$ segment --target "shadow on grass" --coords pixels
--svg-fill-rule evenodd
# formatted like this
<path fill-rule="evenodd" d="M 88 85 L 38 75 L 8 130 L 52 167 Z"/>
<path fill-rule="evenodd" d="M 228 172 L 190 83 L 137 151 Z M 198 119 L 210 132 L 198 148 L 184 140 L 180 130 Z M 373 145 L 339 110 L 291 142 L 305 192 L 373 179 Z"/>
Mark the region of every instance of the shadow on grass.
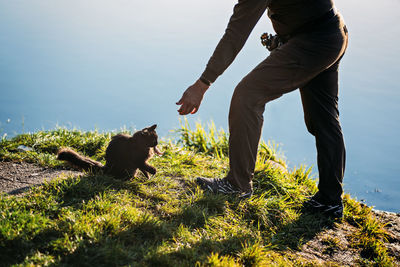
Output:
<path fill-rule="evenodd" d="M 182 211 L 174 215 L 172 219 L 177 225 L 181 224 L 191 229 L 203 228 L 208 218 L 219 215 L 222 215 L 226 207 L 226 198 L 218 195 L 204 195 L 202 198 L 190 204 L 186 205 L 182 208 Z"/>
<path fill-rule="evenodd" d="M 202 238 L 192 246 L 189 245 L 172 252 L 165 252 L 164 250 L 168 243 L 173 241 L 180 226 L 186 227 L 190 229 L 199 229 L 203 228 L 207 220 L 211 217 L 220 215 L 224 212 L 226 198 L 219 196 L 206 194 L 201 198 L 188 205 L 184 206 L 181 211 L 169 217 L 168 220 L 145 220 L 139 223 L 129 227 L 123 231 L 113 235 L 104 235 L 99 241 L 95 242 L 88 240 L 83 241 L 73 253 L 67 255 L 63 255 L 60 260 L 60 264 L 76 266 L 92 266 L 96 265 L 105 266 L 119 266 L 123 265 L 142 266 L 194 266 L 197 261 L 205 260 L 209 253 L 213 252 L 217 252 L 226 254 L 233 253 L 242 247 L 240 245 L 251 237 L 243 236 L 236 236 L 221 240 L 216 241 L 208 238 Z M 159 198 L 152 198 L 154 202 Z"/>
<path fill-rule="evenodd" d="M 54 219 L 58 218 L 63 207 L 70 207 L 76 210 L 82 208 L 82 203 L 87 202 L 96 196 L 110 190 L 118 190 L 126 187 L 123 181 L 116 180 L 108 176 L 90 175 L 91 174 L 55 181 L 48 183 L 42 184 L 46 195 L 50 195 L 57 202 L 52 207 L 47 201 L 46 196 L 44 196 L 41 204 L 35 196 L 36 190 L 43 190 L 38 187 L 30 188 L 32 191 L 26 193 L 26 197 L 31 198 L 28 206 L 35 213 L 42 214 L 43 217 Z M 26 257 L 31 256 L 34 252 L 38 251 L 43 254 L 50 254 L 62 257 L 67 251 L 54 250 L 52 243 L 62 239 L 66 233 L 62 222 L 58 222 L 50 225 L 39 231 L 35 231 L 25 230 L 26 225 L 22 225 L 21 231 L 15 238 L 11 239 L 6 238 L 0 230 L 0 266 L 9 266 L 23 262 Z M 134 191 L 136 187 L 133 185 L 129 185 L 130 190 Z M 42 208 L 49 204 L 49 208 Z M 33 216 L 28 214 L 24 216 Z"/>
<path fill-rule="evenodd" d="M 313 239 L 317 235 L 321 232 L 325 230 L 334 228 L 335 222 L 333 219 L 330 219 L 320 214 L 316 214 L 304 212 L 294 221 L 279 228 L 279 229 L 272 237 L 272 243 L 277 246 L 278 249 L 282 251 L 289 249 L 294 250 L 300 250 L 302 245 Z"/>
<path fill-rule="evenodd" d="M 17 264 L 22 263 L 26 257 L 33 251 L 47 252 L 52 253 L 52 250 L 49 246 L 50 243 L 62 237 L 63 233 L 59 231 L 52 229 L 45 229 L 35 235 L 31 239 L 25 238 L 20 236 L 11 240 L 4 240 L 2 236 L 0 236 L 0 251 L 1 259 L 0 266 L 9 266 Z"/>
<path fill-rule="evenodd" d="M 11 240 L 7 240 L 0 234 L 0 252 L 2 261 L 0 265 L 8 266 L 22 263 L 27 257 L 31 257 L 38 252 L 44 255 L 53 255 L 57 264 L 77 266 L 119 266 L 123 265 L 158 266 L 176 266 L 182 264 L 192 266 L 198 261 L 204 261 L 211 252 L 233 255 L 242 249 L 243 243 L 255 237 L 243 235 L 230 236 L 221 240 L 215 240 L 211 238 L 202 237 L 188 245 L 181 246 L 175 251 L 165 251 L 165 246 L 173 242 L 180 225 L 192 230 L 201 230 L 209 219 L 215 216 L 223 215 L 228 201 L 240 202 L 225 196 L 209 194 L 205 194 L 198 199 L 181 207 L 180 211 L 166 218 L 150 217 L 141 219 L 119 229 L 115 232 L 103 231 L 95 240 L 66 227 L 64 221 L 57 221 L 47 228 L 35 233 L 25 233 Z M 83 209 L 84 204 L 105 192 L 125 190 L 142 198 L 147 197 L 154 207 L 165 200 L 156 196 L 143 195 L 140 179 L 127 181 L 116 180 L 107 176 L 88 175 L 78 178 L 68 179 L 45 185 L 47 194 L 51 194 L 57 203 L 56 208 L 50 212 L 44 211 L 48 217 L 56 219 L 65 206 L 76 210 Z M 279 225 L 277 231 L 272 237 L 272 243 L 281 250 L 296 249 L 325 229 L 333 226 L 333 222 L 319 215 L 304 213 L 295 221 L 285 225 Z M 68 247 L 68 242 L 72 243 L 74 248 Z M 64 241 L 65 245 L 54 245 Z"/>
<path fill-rule="evenodd" d="M 143 261 L 145 265 L 150 266 L 196 266 L 196 262 L 205 262 L 211 253 L 217 253 L 221 255 L 226 255 L 237 256 L 237 253 L 243 249 L 243 245 L 246 241 L 254 239 L 254 237 L 247 235 L 238 235 L 234 236 L 231 236 L 221 240 L 214 240 L 206 238 L 202 238 L 194 244 L 182 247 L 174 251 L 166 253 L 158 252 L 152 254 Z"/>
<path fill-rule="evenodd" d="M 105 230 L 94 240 L 81 233 L 77 233 L 64 221 L 58 220 L 64 208 L 83 211 L 85 204 L 105 192 L 125 190 L 136 195 L 140 198 L 144 197 L 141 186 L 141 179 L 126 181 L 116 180 L 109 176 L 93 175 L 84 176 L 60 180 L 47 184 L 40 191 L 44 193 L 42 201 L 47 202 L 47 196 L 56 201 L 51 208 L 44 208 L 39 204 L 31 204 L 30 208 L 53 220 L 48 227 L 35 232 L 23 231 L 11 240 L 6 238 L 0 233 L 0 254 L 1 261 L 0 266 L 8 266 L 23 263 L 25 259 L 33 257 L 38 252 L 42 255 L 49 255 L 53 256 L 57 264 L 79 266 L 114 266 L 130 264 L 137 262 L 158 261 L 166 261 L 158 249 L 163 243 L 171 241 L 180 225 L 193 229 L 202 228 L 210 216 L 214 216 L 223 213 L 225 206 L 225 198 L 207 194 L 188 205 L 184 205 L 179 212 L 165 219 L 140 218 L 139 222 L 134 222 L 121 228 L 121 232 L 113 233 Z M 155 206 L 164 200 L 155 196 L 146 196 Z M 203 240 L 199 244 L 207 245 L 208 240 Z M 189 248 L 181 252 L 189 255 Z M 211 246 L 218 246 L 214 242 Z M 200 248 L 192 248 L 196 251 Z"/>
<path fill-rule="evenodd" d="M 156 233 L 145 232 L 141 232 L 139 228 L 131 228 L 126 231 L 112 237 L 104 239 L 94 243 L 84 242 L 72 253 L 61 257 L 60 265 L 81 266 L 121 266 L 125 265 L 138 266 L 195 266 L 197 261 L 204 262 L 211 252 L 218 253 L 224 255 L 234 255 L 241 250 L 243 242 L 253 237 L 247 236 L 232 236 L 222 240 L 213 240 L 206 238 L 202 238 L 194 244 L 182 247 L 176 250 L 165 252 L 163 243 L 169 241 L 174 233 L 170 232 L 164 232 L 163 227 L 171 227 L 164 225 L 160 225 L 154 229 Z"/>

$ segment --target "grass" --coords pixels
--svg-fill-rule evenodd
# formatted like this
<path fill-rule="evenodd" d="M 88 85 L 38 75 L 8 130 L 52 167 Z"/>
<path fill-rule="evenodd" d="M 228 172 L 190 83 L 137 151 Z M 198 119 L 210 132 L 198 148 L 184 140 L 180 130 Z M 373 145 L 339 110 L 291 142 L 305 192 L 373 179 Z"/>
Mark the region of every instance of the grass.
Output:
<path fill-rule="evenodd" d="M 193 131 L 185 121 L 179 130 L 178 142 L 166 141 L 160 145 L 165 154 L 150 161 L 158 170 L 157 174 L 148 179 L 140 175 L 129 181 L 120 181 L 108 176 L 87 173 L 78 177 L 60 177 L 41 186 L 33 188 L 23 196 L 11 196 L 0 193 L 0 265 L 30 266 L 34 265 L 99 266 L 307 266 L 320 265 L 315 261 L 305 259 L 295 253 L 308 241 L 324 230 L 347 222 L 358 229 L 351 238 L 352 249 L 359 254 L 359 265 L 391 266 L 393 261 L 383 244 L 387 236 L 383 226 L 371 215 L 371 210 L 345 195 L 345 216 L 343 221 L 332 221 L 320 216 L 301 212 L 300 208 L 306 196 L 316 192 L 315 182 L 310 176 L 310 169 L 302 167 L 287 172 L 272 166 L 268 161 L 273 160 L 286 168 L 285 162 L 277 153 L 277 148 L 261 142 L 254 180 L 255 194 L 250 199 L 242 200 L 233 197 L 209 194 L 197 187 L 191 178 L 198 176 L 222 177 L 228 170 L 228 137 L 225 132 L 216 130 L 215 125 L 210 124 L 208 130 L 199 123 Z M 53 168 L 60 168 L 63 164 L 55 159 L 55 153 L 59 147 L 71 147 L 96 160 L 104 161 L 104 151 L 113 133 L 83 132 L 59 128 L 53 131 L 44 131 L 20 135 L 10 139 L 3 138 L 0 142 L 0 158 L 4 161 L 27 161 Z M 334 253 L 341 245 L 332 237 L 324 240 L 327 246 L 326 253 Z M 21 145 L 32 147 L 33 151 L 22 151 L 17 148 Z"/>

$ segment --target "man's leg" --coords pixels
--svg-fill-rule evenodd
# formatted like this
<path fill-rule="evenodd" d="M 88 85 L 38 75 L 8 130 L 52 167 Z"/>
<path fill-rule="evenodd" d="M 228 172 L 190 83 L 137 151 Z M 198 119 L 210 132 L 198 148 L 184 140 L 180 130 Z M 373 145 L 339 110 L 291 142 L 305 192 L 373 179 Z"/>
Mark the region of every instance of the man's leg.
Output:
<path fill-rule="evenodd" d="M 277 94 L 271 95 L 267 100 L 265 93 L 261 91 L 257 94 L 257 90 L 253 91 L 249 90 L 253 84 L 253 77 L 254 73 L 251 73 L 237 86 L 233 95 L 231 102 L 229 116 L 229 148 L 230 170 L 227 176 L 227 180 L 233 185 L 241 189 L 242 191 L 247 192 L 252 190 L 252 181 L 256 160 L 258 147 L 262 129 L 263 121 L 263 115 L 265 108 L 265 103 L 281 96 L 281 94 Z M 295 88 L 291 88 L 293 91 Z"/>
<path fill-rule="evenodd" d="M 232 97 L 229 116 L 229 129 L 230 133 L 229 146 L 230 168 L 227 179 L 230 183 L 244 191 L 250 190 L 252 186 L 252 181 L 263 120 L 263 114 L 266 103 L 307 84 L 314 78 L 316 83 L 321 79 L 317 78 L 320 74 L 323 81 L 327 75 L 333 80 L 332 72 L 337 74 L 337 68 L 336 63 L 343 54 L 347 45 L 347 38 L 343 22 L 338 18 L 338 30 L 330 33 L 314 33 L 293 38 L 286 44 L 273 51 L 267 59 L 262 62 L 239 83 Z M 323 156 L 325 151 L 321 151 Z M 330 169 L 325 172 L 333 171 Z"/>
<path fill-rule="evenodd" d="M 318 192 L 317 197 L 320 202 L 326 204 L 337 204 L 341 203 L 342 187 L 342 183 L 345 167 L 345 147 L 341 128 L 339 120 L 338 101 L 338 71 L 339 61 L 332 66 L 332 67 L 321 73 L 300 89 L 304 112 L 305 123 L 309 132 L 315 136 L 316 141 L 319 176 Z"/>

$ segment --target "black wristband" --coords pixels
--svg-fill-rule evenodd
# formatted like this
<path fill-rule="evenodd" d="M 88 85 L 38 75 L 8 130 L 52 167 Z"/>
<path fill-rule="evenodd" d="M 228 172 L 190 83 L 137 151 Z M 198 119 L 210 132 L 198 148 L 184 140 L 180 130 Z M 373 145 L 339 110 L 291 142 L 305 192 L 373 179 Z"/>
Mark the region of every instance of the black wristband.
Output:
<path fill-rule="evenodd" d="M 207 80 L 202 77 L 201 77 L 198 79 L 208 86 L 212 85 L 211 84 L 211 82 Z"/>

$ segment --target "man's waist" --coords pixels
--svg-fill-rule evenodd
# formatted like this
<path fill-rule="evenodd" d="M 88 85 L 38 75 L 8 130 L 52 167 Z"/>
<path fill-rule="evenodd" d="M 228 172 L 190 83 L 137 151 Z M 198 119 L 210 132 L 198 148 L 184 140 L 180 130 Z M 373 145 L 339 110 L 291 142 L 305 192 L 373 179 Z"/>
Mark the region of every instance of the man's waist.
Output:
<path fill-rule="evenodd" d="M 328 21 L 330 12 L 336 12 L 334 4 L 332 0 L 317 0 L 313 1 L 297 0 L 287 0 L 288 4 L 286 5 L 280 4 L 280 1 L 275 1 L 275 3 L 267 8 L 269 17 L 277 34 L 283 34 L 281 35 L 291 34 L 295 31 L 301 28 L 309 28 L 314 22 L 318 22 L 318 20 L 324 21 L 328 15 Z"/>
<path fill-rule="evenodd" d="M 311 32 L 318 29 L 322 28 L 324 29 L 335 28 L 336 24 L 329 23 L 330 20 L 338 14 L 336 10 L 336 8 L 333 8 L 321 16 L 311 21 L 304 24 L 292 32 L 291 35 L 296 35 L 298 34 Z"/>
<path fill-rule="evenodd" d="M 282 34 L 272 35 L 267 33 L 261 34 L 261 41 L 262 45 L 266 47 L 269 51 L 271 51 L 288 41 L 295 36 L 301 34 L 305 34 L 315 32 L 319 32 L 328 33 L 336 31 L 341 28 L 341 19 L 334 17 L 338 16 L 338 12 L 333 8 L 319 17 L 311 21 L 306 23 L 299 27 L 295 30 L 293 30 L 291 34 Z"/>
<path fill-rule="evenodd" d="M 285 35 L 278 34 L 281 40 L 284 42 L 297 35 L 321 30 L 325 32 L 327 32 L 334 31 L 339 29 L 338 23 L 334 23 L 332 20 L 334 17 L 338 15 L 337 9 L 333 8 L 321 16 L 313 20 L 306 23 L 294 30 L 289 34 L 285 34 Z"/>

